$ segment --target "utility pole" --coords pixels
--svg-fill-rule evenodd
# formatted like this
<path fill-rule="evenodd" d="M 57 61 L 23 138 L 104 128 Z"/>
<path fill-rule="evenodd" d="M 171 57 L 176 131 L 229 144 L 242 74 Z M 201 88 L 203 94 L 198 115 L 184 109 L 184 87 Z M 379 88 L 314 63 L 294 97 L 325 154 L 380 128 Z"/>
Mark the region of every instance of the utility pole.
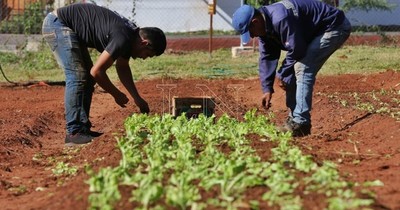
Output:
<path fill-rule="evenodd" d="M 212 51 L 212 47 L 213 31 L 213 15 L 217 14 L 216 13 L 216 0 L 209 0 L 208 7 L 208 14 L 210 14 L 210 22 L 209 39 L 209 55 L 211 58 Z"/>

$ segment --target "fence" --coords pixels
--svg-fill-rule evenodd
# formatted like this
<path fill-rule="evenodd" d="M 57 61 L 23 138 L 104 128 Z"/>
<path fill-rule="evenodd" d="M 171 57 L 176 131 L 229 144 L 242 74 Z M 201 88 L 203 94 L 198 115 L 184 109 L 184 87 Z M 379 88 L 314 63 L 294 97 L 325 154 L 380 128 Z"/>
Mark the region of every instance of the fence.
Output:
<path fill-rule="evenodd" d="M 231 23 L 232 14 L 245 0 L 216 0 L 216 14 L 211 17 L 208 11 L 208 4 L 211 0 L 136 0 L 132 1 L 124 0 L 82 0 L 88 3 L 94 3 L 109 8 L 134 21 L 140 26 L 155 26 L 164 30 L 168 36 L 179 36 L 183 37 L 197 35 L 208 35 L 212 21 L 212 25 L 214 36 L 223 35 L 233 35 L 234 33 Z M 54 9 L 74 2 L 66 0 L 0 0 L 0 34 L 40 34 L 42 22 L 45 15 Z M 397 5 L 399 0 L 388 0 L 389 3 L 395 6 L 392 11 L 348 11 L 347 15 L 354 26 L 354 30 L 361 31 L 377 31 L 381 32 L 390 31 L 400 31 L 400 7 Z"/>

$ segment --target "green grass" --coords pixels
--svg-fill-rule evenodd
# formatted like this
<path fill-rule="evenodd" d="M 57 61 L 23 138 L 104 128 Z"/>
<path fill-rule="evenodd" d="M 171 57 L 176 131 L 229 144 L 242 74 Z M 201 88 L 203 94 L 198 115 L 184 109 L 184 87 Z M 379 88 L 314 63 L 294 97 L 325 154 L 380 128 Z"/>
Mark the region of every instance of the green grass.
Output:
<path fill-rule="evenodd" d="M 327 74 L 332 75 L 348 73 L 370 73 L 383 71 L 389 69 L 400 70 L 400 61 L 397 56 L 399 56 L 400 54 L 397 47 L 393 46 L 388 47 L 388 46 L 377 47 L 365 46 L 346 46 L 337 51 L 330 57 L 326 63 L 322 68 L 320 72 L 322 74 Z"/>
<path fill-rule="evenodd" d="M 163 77 L 185 78 L 190 77 L 215 78 L 221 78 L 228 77 L 241 78 L 256 77 L 258 74 L 258 51 L 251 55 L 245 56 L 238 58 L 232 58 L 230 49 L 214 50 L 211 55 L 207 52 L 167 53 L 161 56 L 144 60 L 131 60 L 131 66 L 135 80 Z M 394 46 L 383 46 L 379 47 L 361 46 L 345 46 L 333 54 L 322 68 L 320 74 L 327 74 L 331 75 L 349 73 L 366 73 L 379 72 L 388 69 L 400 70 L 400 51 Z M 10 80 L 18 82 L 37 81 L 41 80 L 50 81 L 60 81 L 64 80 L 64 76 L 47 46 L 45 46 L 38 52 L 27 52 L 23 51 L 18 54 L 0 52 L 0 63 L 3 70 L 6 75 Z M 117 80 L 115 69 L 113 68 L 107 71 L 112 80 Z M 92 51 L 93 60 L 95 61 L 99 53 Z M 1 74 L 0 82 L 7 82 Z M 284 51 L 281 57 L 284 58 Z"/>

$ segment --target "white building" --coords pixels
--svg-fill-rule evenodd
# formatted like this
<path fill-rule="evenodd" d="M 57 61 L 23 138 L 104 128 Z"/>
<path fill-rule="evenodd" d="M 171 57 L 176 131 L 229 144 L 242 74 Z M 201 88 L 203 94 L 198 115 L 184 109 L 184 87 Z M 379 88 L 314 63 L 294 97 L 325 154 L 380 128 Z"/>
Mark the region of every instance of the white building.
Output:
<path fill-rule="evenodd" d="M 152 26 L 161 28 L 166 32 L 187 32 L 194 31 L 209 30 L 210 26 L 210 16 L 208 13 L 208 0 L 137 0 L 136 5 L 135 14 L 133 15 L 132 10 L 134 5 L 132 1 L 120 0 L 92 0 L 95 4 L 101 5 L 116 11 L 129 19 L 133 19 L 140 27 Z M 213 17 L 213 30 L 232 31 L 233 29 L 231 25 L 233 12 L 241 5 L 241 0 L 217 0 L 217 4 L 216 13 Z"/>
<path fill-rule="evenodd" d="M 80 0 L 84 2 L 92 2 L 106 7 L 116 11 L 127 18 L 135 21 L 140 27 L 153 26 L 161 28 L 166 32 L 180 32 L 203 31 L 209 30 L 210 26 L 210 16 L 208 13 L 208 4 L 209 0 L 136 0 L 135 14 L 131 13 L 134 7 L 133 1 L 127 0 Z M 362 25 L 400 25 L 400 0 L 388 0 L 390 4 L 397 5 L 392 11 L 380 11 L 374 10 L 366 12 L 362 11 L 352 10 L 346 13 L 353 26 Z M 213 30 L 232 31 L 231 23 L 233 12 L 242 4 L 243 0 L 217 0 L 217 13 L 213 17 Z M 65 0 L 56 0 L 55 5 L 64 5 Z M 341 3 L 346 0 L 340 0 Z"/>
<path fill-rule="evenodd" d="M 364 11 L 355 10 L 355 11 L 352 10 L 346 13 L 347 16 L 352 24 L 353 25 L 400 25 L 400 1 L 398 0 L 388 0 L 389 4 L 395 5 L 395 8 L 391 11 L 382 11 L 378 10 Z"/>

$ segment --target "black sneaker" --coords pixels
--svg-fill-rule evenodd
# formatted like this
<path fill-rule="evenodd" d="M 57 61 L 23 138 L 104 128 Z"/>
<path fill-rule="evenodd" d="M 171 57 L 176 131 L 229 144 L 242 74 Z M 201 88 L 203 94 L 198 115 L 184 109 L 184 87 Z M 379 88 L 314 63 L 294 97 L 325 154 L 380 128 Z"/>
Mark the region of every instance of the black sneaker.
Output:
<path fill-rule="evenodd" d="M 92 136 L 93 137 L 99 137 L 104 134 L 101 132 L 91 131 L 91 129 L 88 133 L 88 135 Z"/>
<path fill-rule="evenodd" d="M 292 132 L 292 136 L 295 137 L 301 137 L 306 136 L 311 134 L 311 124 L 300 124 L 288 119 L 285 123 L 284 126 L 279 129 L 280 131 L 285 132 Z"/>
<path fill-rule="evenodd" d="M 94 137 L 87 134 L 81 133 L 77 133 L 75 134 L 67 134 L 65 138 L 65 142 L 66 146 L 70 146 L 86 144 L 91 142 L 93 138 Z"/>

